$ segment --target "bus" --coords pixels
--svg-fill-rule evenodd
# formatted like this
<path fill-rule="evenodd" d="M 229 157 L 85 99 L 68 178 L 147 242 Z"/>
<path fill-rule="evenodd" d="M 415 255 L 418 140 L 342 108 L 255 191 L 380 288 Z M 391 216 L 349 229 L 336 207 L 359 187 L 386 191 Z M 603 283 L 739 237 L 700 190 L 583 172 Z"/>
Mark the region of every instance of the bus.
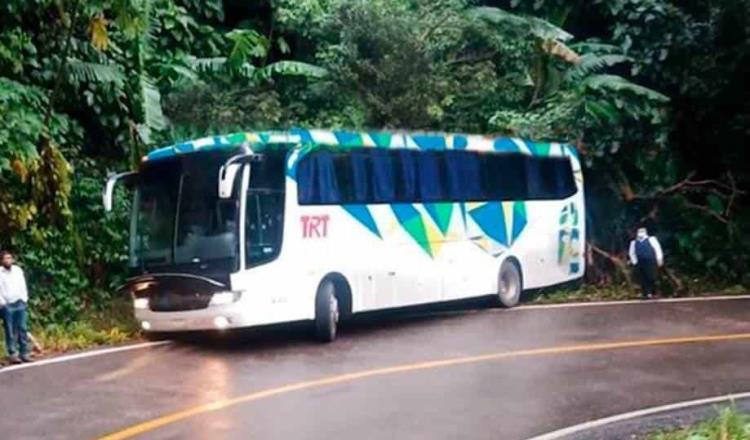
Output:
<path fill-rule="evenodd" d="M 115 184 L 124 180 L 134 191 L 130 224 L 129 265 L 131 276 L 121 289 L 132 297 L 135 316 L 147 333 L 239 328 L 308 320 L 320 341 L 333 341 L 340 321 L 356 313 L 487 296 L 503 307 L 515 307 L 523 291 L 578 280 L 584 273 L 583 247 L 585 234 L 583 180 L 579 157 L 573 145 L 474 135 L 391 132 L 363 132 L 293 129 L 285 131 L 250 132 L 203 138 L 157 149 L 144 156 L 138 170 L 109 177 L 103 193 L 105 209 L 111 211 Z"/>

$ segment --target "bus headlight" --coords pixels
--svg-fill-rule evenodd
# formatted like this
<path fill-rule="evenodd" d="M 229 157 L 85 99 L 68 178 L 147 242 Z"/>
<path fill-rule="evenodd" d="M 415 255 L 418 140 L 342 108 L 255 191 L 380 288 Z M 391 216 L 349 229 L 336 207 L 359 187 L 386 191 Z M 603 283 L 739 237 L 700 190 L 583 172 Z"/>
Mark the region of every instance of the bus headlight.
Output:
<path fill-rule="evenodd" d="M 149 299 L 147 298 L 135 298 L 133 302 L 135 310 L 136 309 L 147 309 L 149 304 Z"/>
<path fill-rule="evenodd" d="M 230 324 L 230 323 L 229 319 L 223 316 L 217 316 L 214 320 L 214 326 L 219 330 L 224 330 L 228 328 Z"/>
<path fill-rule="evenodd" d="M 241 296 L 241 292 L 233 291 L 226 291 L 222 292 L 218 292 L 214 293 L 210 301 L 209 305 L 213 306 L 217 306 L 231 304 L 239 300 Z"/>

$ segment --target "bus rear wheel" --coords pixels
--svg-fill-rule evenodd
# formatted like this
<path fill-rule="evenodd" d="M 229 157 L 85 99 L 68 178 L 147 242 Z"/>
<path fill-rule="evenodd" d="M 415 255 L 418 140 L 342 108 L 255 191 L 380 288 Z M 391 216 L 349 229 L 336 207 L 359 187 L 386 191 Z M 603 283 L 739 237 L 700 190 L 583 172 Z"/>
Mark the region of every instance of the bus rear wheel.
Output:
<path fill-rule="evenodd" d="M 319 287 L 316 295 L 315 334 L 317 341 L 328 343 L 336 339 L 338 325 L 340 314 L 338 300 L 336 296 L 335 284 L 329 279 L 323 281 Z"/>
<path fill-rule="evenodd" d="M 506 260 L 502 265 L 498 277 L 498 283 L 497 302 L 502 306 L 508 308 L 514 307 L 519 303 L 522 291 L 522 281 L 520 272 L 518 266 L 512 261 Z"/>

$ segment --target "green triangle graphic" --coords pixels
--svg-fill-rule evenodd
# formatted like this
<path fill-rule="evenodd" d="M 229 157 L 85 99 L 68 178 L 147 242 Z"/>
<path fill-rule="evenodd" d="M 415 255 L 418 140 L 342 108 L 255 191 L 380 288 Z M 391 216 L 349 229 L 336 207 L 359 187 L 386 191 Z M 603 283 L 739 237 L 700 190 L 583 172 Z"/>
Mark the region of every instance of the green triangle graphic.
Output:
<path fill-rule="evenodd" d="M 425 252 L 432 257 L 432 254 L 424 223 L 421 216 L 415 216 L 402 224 L 403 227 L 416 242 L 422 247 Z"/>
<path fill-rule="evenodd" d="M 550 153 L 551 148 L 551 144 L 549 143 L 535 143 L 534 142 L 532 151 L 535 155 L 543 157 L 548 157 Z"/>
<path fill-rule="evenodd" d="M 425 208 L 428 212 L 431 218 L 434 220 L 442 234 L 445 235 L 449 229 L 453 208 L 453 203 L 437 203 L 435 204 L 425 204 Z"/>
<path fill-rule="evenodd" d="M 516 215 L 525 220 L 526 218 L 526 207 L 524 202 L 515 202 L 513 208 L 514 211 Z"/>
<path fill-rule="evenodd" d="M 377 147 L 382 147 L 386 148 L 390 147 L 391 143 L 391 133 L 383 133 L 371 132 L 370 136 L 374 142 Z"/>

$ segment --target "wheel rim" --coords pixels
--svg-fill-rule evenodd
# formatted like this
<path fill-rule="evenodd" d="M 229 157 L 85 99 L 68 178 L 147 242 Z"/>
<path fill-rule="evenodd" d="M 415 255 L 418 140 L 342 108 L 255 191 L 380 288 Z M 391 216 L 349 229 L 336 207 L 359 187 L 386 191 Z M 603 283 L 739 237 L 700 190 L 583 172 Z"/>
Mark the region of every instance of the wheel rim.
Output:
<path fill-rule="evenodd" d="M 339 317 L 338 301 L 334 295 L 330 295 L 329 303 L 330 305 L 330 315 L 331 321 L 334 325 L 338 323 Z"/>
<path fill-rule="evenodd" d="M 515 301 L 518 295 L 519 290 L 518 285 L 518 277 L 511 271 L 504 271 L 501 276 L 500 285 L 500 293 L 502 298 L 509 301 Z"/>

